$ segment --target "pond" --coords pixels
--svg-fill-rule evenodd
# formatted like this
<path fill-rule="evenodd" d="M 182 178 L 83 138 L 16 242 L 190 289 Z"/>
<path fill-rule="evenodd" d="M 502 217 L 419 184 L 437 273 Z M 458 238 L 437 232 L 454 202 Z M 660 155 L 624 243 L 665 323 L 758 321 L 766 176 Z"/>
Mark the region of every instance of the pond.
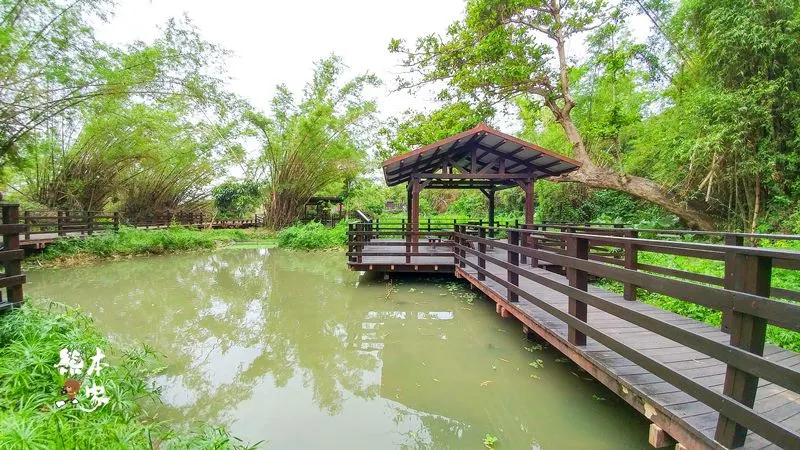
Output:
<path fill-rule="evenodd" d="M 486 433 L 498 437 L 497 449 L 647 449 L 647 421 L 603 386 L 544 343 L 525 340 L 518 321 L 498 317 L 491 301 L 474 296 L 455 278 L 402 279 L 389 282 L 349 272 L 342 252 L 301 253 L 267 249 L 227 249 L 218 251 L 127 259 L 78 268 L 31 271 L 25 293 L 78 306 L 95 317 L 100 328 L 118 343 L 145 342 L 167 357 L 168 371 L 156 381 L 163 387 L 164 404 L 160 415 L 187 425 L 203 421 L 227 426 L 232 433 L 249 442 L 265 441 L 261 447 L 287 449 L 334 448 L 361 449 L 415 448 L 482 448 Z"/>

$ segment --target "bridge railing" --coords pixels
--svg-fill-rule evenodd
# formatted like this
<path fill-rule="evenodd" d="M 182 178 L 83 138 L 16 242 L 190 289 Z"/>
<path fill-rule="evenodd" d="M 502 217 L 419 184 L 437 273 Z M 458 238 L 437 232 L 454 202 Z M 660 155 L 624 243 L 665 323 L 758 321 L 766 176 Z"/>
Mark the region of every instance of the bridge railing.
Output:
<path fill-rule="evenodd" d="M 19 204 L 0 204 L 1 215 L 0 232 L 3 242 L 3 247 L 0 251 L 0 262 L 3 268 L 3 272 L 0 276 L 0 288 L 5 288 L 5 299 L 0 291 L 0 311 L 23 304 L 23 285 L 25 281 L 25 276 L 22 272 L 21 265 L 24 255 L 24 250 L 20 249 L 20 235 L 25 229 L 24 225 L 19 223 Z"/>
<path fill-rule="evenodd" d="M 347 255 L 349 262 L 362 263 L 365 258 L 381 256 L 386 258 L 403 257 L 403 262 L 411 263 L 413 258 L 415 262 L 424 263 L 430 262 L 432 258 L 453 257 L 451 236 L 452 232 L 452 224 L 440 224 L 432 223 L 423 231 L 411 232 L 406 223 L 399 224 L 368 222 L 348 223 L 348 248 Z"/>
<path fill-rule="evenodd" d="M 25 210 L 19 222 L 24 225 L 23 235 L 25 240 L 30 240 L 32 236 L 47 234 L 65 236 L 72 234 L 91 235 L 97 232 L 113 230 L 118 230 L 119 224 L 119 213 L 106 213 L 94 211 L 82 211 L 60 210 L 56 211 L 46 210 Z"/>
<path fill-rule="evenodd" d="M 589 337 L 692 396 L 720 413 L 714 439 L 725 447 L 733 448 L 743 445 L 748 429 L 783 448 L 790 448 L 800 443 L 800 434 L 781 423 L 753 410 L 760 377 L 795 393 L 800 393 L 800 373 L 797 369 L 763 357 L 767 324 L 793 331 L 800 331 L 800 304 L 772 299 L 771 276 L 774 268 L 796 271 L 800 269 L 800 252 L 726 245 L 666 241 L 594 234 L 541 231 L 526 228 L 495 230 L 507 233 L 508 240 L 487 239 L 488 227 L 458 225 L 453 235 L 455 256 L 458 267 L 475 269 L 480 279 L 491 279 L 508 290 L 507 297 L 512 303 L 522 297 L 567 324 L 569 343 L 582 347 Z M 591 306 L 728 364 L 722 389 L 710 388 L 603 332 L 587 321 L 587 306 Z M 729 317 L 730 342 L 720 342 L 648 315 L 636 309 L 588 292 L 588 283 L 590 276 L 612 280 L 723 312 Z M 597 253 L 608 247 L 623 249 L 635 248 L 668 255 L 677 255 L 716 260 L 724 263 L 727 282 L 721 287 L 701 281 L 655 273 L 627 267 L 615 257 L 613 263 Z M 522 277 L 567 295 L 569 299 L 569 311 L 563 311 L 518 287 Z M 522 258 L 547 261 L 565 269 L 569 284 L 564 284 L 527 267 Z M 487 261 L 500 268 L 501 272 L 486 269 Z M 504 259 L 488 248 L 493 248 L 506 251 Z"/>

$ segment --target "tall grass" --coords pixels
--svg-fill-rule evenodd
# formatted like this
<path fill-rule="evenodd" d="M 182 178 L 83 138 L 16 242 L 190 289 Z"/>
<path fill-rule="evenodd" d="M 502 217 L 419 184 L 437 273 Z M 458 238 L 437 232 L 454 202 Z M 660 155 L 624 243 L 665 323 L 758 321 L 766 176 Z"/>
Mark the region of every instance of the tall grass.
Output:
<path fill-rule="evenodd" d="M 63 238 L 47 246 L 40 258 L 47 260 L 65 256 L 80 254 L 99 256 L 149 254 L 158 254 L 167 252 L 196 249 L 213 248 L 220 243 L 262 240 L 267 236 L 262 233 L 254 232 L 250 230 L 226 229 L 218 230 L 200 230 L 175 226 L 167 229 L 151 230 L 145 230 L 127 227 L 120 228 L 119 232 L 81 238 L 73 237 Z"/>
<path fill-rule="evenodd" d="M 343 220 L 338 223 L 335 227 L 329 228 L 318 222 L 311 222 L 304 224 L 296 225 L 285 228 L 278 233 L 278 246 L 284 248 L 308 250 L 311 249 L 323 249 L 340 247 L 346 244 L 347 240 L 347 223 Z"/>
<path fill-rule="evenodd" d="M 159 390 L 149 381 L 159 370 L 159 359 L 147 346 L 141 346 L 125 350 L 116 348 L 98 332 L 90 318 L 76 310 L 56 303 L 37 306 L 27 304 L 21 308 L 0 316 L 0 448 L 19 449 L 132 448 L 245 448 L 242 444 L 222 429 L 208 428 L 186 433 L 174 430 L 164 423 L 152 418 L 153 408 L 159 404 Z M 86 359 L 85 371 L 96 347 L 103 349 L 109 365 L 92 378 L 95 383 L 104 386 L 111 402 L 94 411 L 85 412 L 72 405 L 56 408 L 55 403 L 65 397 L 59 393 L 67 375 L 60 375 L 55 365 L 59 362 L 59 353 L 62 348 L 79 350 Z"/>

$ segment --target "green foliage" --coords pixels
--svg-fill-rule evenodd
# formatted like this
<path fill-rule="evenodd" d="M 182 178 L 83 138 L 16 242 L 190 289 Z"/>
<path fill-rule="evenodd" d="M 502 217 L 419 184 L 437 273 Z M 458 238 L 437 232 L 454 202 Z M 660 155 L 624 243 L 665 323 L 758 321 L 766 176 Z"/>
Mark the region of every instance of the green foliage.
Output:
<path fill-rule="evenodd" d="M 213 188 L 212 193 L 214 205 L 222 218 L 241 218 L 252 214 L 261 202 L 260 185 L 250 180 L 237 181 L 229 180 Z"/>
<path fill-rule="evenodd" d="M 242 230 L 201 230 L 179 227 L 156 230 L 147 230 L 125 227 L 121 227 L 118 233 L 112 233 L 81 238 L 62 238 L 48 246 L 40 258 L 47 260 L 70 255 L 82 254 L 105 257 L 115 255 L 156 254 L 167 252 L 196 249 L 213 248 L 221 242 L 248 241 L 253 239 L 252 235 Z"/>
<path fill-rule="evenodd" d="M 373 217 L 376 217 L 383 213 L 386 201 L 392 198 L 392 189 L 386 187 L 382 182 L 364 177 L 358 177 L 350 182 L 344 196 L 344 202 L 347 210 L 353 212 L 359 210 Z"/>
<path fill-rule="evenodd" d="M 159 390 L 149 380 L 159 372 L 160 360 L 147 346 L 124 349 L 115 347 L 98 332 L 90 318 L 76 310 L 54 303 L 37 307 L 27 304 L 21 308 L 0 316 L 0 422 L 3 431 L 0 435 L 0 448 L 41 448 L 62 449 L 85 448 L 153 448 L 153 441 L 162 441 L 165 448 L 189 448 L 183 443 L 192 443 L 192 448 L 245 448 L 222 429 L 189 433 L 177 432 L 164 423 L 152 418 L 152 413 L 159 400 Z M 105 387 L 110 403 L 92 412 L 84 412 L 71 405 L 56 409 L 55 402 L 64 398 L 60 392 L 65 379 L 56 368 L 61 348 L 81 351 L 82 356 L 93 355 L 99 346 L 107 356 L 105 362 L 110 364 L 91 380 Z"/>
<path fill-rule="evenodd" d="M 254 133 L 262 140 L 262 152 L 258 159 L 249 162 L 252 172 L 262 174 L 266 180 L 265 213 L 268 228 L 279 229 L 298 219 L 302 208 L 309 198 L 333 185 L 339 185 L 354 178 L 359 172 L 372 136 L 372 118 L 375 112 L 375 102 L 363 99 L 363 92 L 366 88 L 378 85 L 379 81 L 374 75 L 364 74 L 345 82 L 340 81 L 345 66 L 338 57 L 332 56 L 317 63 L 312 81 L 307 84 L 300 101 L 296 102 L 286 86 L 278 86 L 269 116 L 252 110 L 246 116 Z"/>
<path fill-rule="evenodd" d="M 495 436 L 488 433 L 484 437 L 483 441 L 483 445 L 488 449 L 492 449 L 496 448 L 497 443 L 499 439 Z"/>
<path fill-rule="evenodd" d="M 468 190 L 460 193 L 448 206 L 446 213 L 449 215 L 460 217 L 480 217 L 485 215 L 487 210 L 487 199 L 480 191 L 472 190 Z"/>
<path fill-rule="evenodd" d="M 380 129 L 378 134 L 383 138 L 379 141 L 377 155 L 379 159 L 384 160 L 460 133 L 472 128 L 485 121 L 493 115 L 493 109 L 485 103 L 474 106 L 464 101 L 448 103 L 428 114 L 410 111 L 406 111 L 402 118 L 390 118 L 389 125 Z"/>
<path fill-rule="evenodd" d="M 336 248 L 345 245 L 347 241 L 347 231 L 348 229 L 346 221 L 342 221 L 332 228 L 329 228 L 318 222 L 311 222 L 304 224 L 291 226 L 284 229 L 278 233 L 278 246 L 284 248 L 297 249 L 302 250 Z"/>

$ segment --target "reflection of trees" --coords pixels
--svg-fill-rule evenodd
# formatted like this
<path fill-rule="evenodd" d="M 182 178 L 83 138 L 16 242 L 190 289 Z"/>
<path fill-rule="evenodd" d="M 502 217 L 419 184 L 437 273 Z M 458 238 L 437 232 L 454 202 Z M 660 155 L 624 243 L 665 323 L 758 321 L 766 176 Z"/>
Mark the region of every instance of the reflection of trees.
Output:
<path fill-rule="evenodd" d="M 375 398 L 380 387 L 364 382 L 364 374 L 377 368 L 377 356 L 372 353 L 353 350 L 352 335 L 361 331 L 348 308 L 355 299 L 350 291 L 358 275 L 346 271 L 340 253 L 283 253 L 276 257 L 263 250 L 232 250 L 219 252 L 135 259 L 52 273 L 34 272 L 31 277 L 33 293 L 80 305 L 94 316 L 101 327 L 112 333 L 112 338 L 121 342 L 144 341 L 168 356 L 168 369 L 162 380 L 166 386 L 166 396 L 176 392 L 175 407 L 167 407 L 170 416 L 221 423 L 228 421 L 221 414 L 252 395 L 252 389 L 268 375 L 273 377 L 277 386 L 284 386 L 295 375 L 301 375 L 305 385 L 312 387 L 314 402 L 333 415 L 341 409 L 345 391 L 364 398 Z M 48 284 L 39 287 L 37 281 L 47 276 Z"/>

